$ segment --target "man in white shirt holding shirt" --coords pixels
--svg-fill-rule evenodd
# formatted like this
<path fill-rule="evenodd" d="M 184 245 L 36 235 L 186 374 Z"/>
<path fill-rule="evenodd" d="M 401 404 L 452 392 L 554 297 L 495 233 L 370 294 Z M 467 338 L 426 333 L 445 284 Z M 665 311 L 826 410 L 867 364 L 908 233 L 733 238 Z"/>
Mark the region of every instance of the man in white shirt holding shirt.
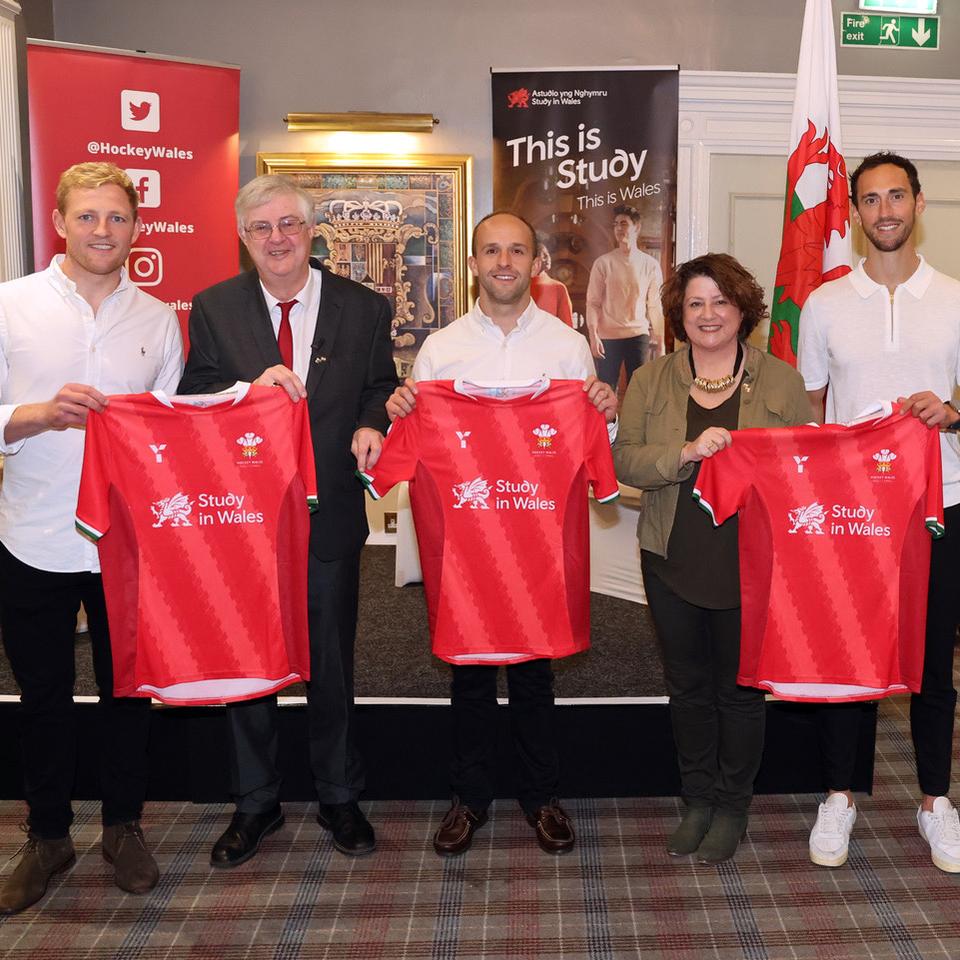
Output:
<path fill-rule="evenodd" d="M 950 401 L 960 379 L 960 282 L 935 271 L 915 250 L 914 228 L 926 205 L 915 167 L 909 160 L 889 152 L 867 156 L 850 177 L 854 219 L 861 225 L 867 242 L 866 256 L 852 272 L 815 290 L 805 303 L 800 322 L 798 361 L 814 411 L 829 422 L 850 422 L 876 400 L 898 399 L 902 411 L 920 418 L 930 429 L 956 430 L 960 416 Z M 953 659 L 957 620 L 956 586 L 960 572 L 960 455 L 955 434 L 941 433 L 945 536 L 932 543 L 923 674 L 920 694 L 912 694 L 910 715 L 921 800 L 916 816 L 920 835 L 929 846 L 933 863 L 945 872 L 960 872 L 960 819 L 949 798 L 956 691 L 953 685 Z M 808 843 L 812 862 L 834 868 L 845 863 L 857 808 L 850 790 L 855 761 L 860 712 L 856 705 L 824 705 L 817 712 L 828 797 L 821 806 Z"/>
<path fill-rule="evenodd" d="M 436 379 L 527 380 L 542 376 L 584 380 L 584 390 L 612 427 L 617 415 L 617 399 L 611 387 L 596 378 L 586 339 L 557 318 L 540 309 L 530 296 L 530 278 L 539 265 L 535 232 L 527 221 L 511 213 L 498 212 L 481 219 L 475 227 L 469 266 L 479 285 L 479 296 L 473 310 L 425 339 L 414 364 L 413 377 L 395 391 L 386 406 L 391 420 L 411 412 L 417 402 L 415 381 Z M 559 762 L 553 727 L 553 678 L 550 659 L 536 659 L 506 666 L 512 727 L 520 761 L 518 783 L 520 804 L 543 850 L 557 855 L 571 850 L 575 841 L 572 822 L 557 800 Z M 434 836 L 434 848 L 440 856 L 459 855 L 469 849 L 474 832 L 487 821 L 487 809 L 493 798 L 493 755 L 497 701 L 497 666 L 452 666 L 451 697 L 455 729 L 454 757 L 451 772 L 452 804 Z"/>
<path fill-rule="evenodd" d="M 83 430 L 89 410 L 102 411 L 110 394 L 176 389 L 183 363 L 180 329 L 173 310 L 133 285 L 123 265 L 141 228 L 137 194 L 127 174 L 110 163 L 84 163 L 65 170 L 58 186 L 54 223 L 67 248 L 46 270 L 0 285 L 0 450 L 6 457 L 0 500 L 0 596 L 3 642 L 21 692 L 20 725 L 29 833 L 18 864 L 0 886 L 0 915 L 19 912 L 43 897 L 50 877 L 72 865 L 75 855 L 69 831 L 72 820 L 71 797 L 76 761 L 76 729 L 73 715 L 74 629 L 81 602 L 86 607 L 96 680 L 99 692 L 103 857 L 113 864 L 117 886 L 136 894 L 153 889 L 160 874 L 145 846 L 140 821 L 147 780 L 146 751 L 150 704 L 147 698 L 114 698 L 111 655 L 97 549 L 74 530 L 74 516 L 83 455 Z"/>

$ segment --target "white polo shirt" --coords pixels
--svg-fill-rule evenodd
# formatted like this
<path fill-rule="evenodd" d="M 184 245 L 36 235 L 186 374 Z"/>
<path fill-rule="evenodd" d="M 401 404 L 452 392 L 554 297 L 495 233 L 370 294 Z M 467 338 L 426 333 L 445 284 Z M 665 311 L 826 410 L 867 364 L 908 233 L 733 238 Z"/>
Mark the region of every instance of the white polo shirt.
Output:
<path fill-rule="evenodd" d="M 825 284 L 810 294 L 800 316 L 798 367 L 810 392 L 829 385 L 826 400 L 826 422 L 849 422 L 876 400 L 892 400 L 921 391 L 932 391 L 942 399 L 949 399 L 960 380 L 960 282 L 936 271 L 921 257 L 916 272 L 890 295 L 887 287 L 872 280 L 863 269 L 863 259 L 850 274 Z M 960 445 L 955 434 L 941 434 L 944 498 L 945 507 L 960 503 Z"/>

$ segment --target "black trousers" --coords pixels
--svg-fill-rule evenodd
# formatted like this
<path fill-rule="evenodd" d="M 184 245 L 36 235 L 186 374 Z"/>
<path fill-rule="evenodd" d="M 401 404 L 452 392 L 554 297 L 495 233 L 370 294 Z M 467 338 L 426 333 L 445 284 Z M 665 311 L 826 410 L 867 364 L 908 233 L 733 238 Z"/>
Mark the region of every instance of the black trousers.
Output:
<path fill-rule="evenodd" d="M 331 561 L 321 561 L 311 554 L 308 565 L 308 615 L 310 639 L 311 678 L 307 693 L 308 736 L 310 764 L 318 797 L 322 803 L 344 803 L 355 799 L 364 788 L 364 767 L 355 743 L 354 689 L 354 653 L 359 585 L 359 554 Z M 278 804 L 281 780 L 278 768 L 278 731 L 276 695 L 227 706 L 230 753 L 230 789 L 239 812 L 262 814 Z"/>
<path fill-rule="evenodd" d="M 114 698 L 112 661 L 101 576 L 90 572 L 58 573 L 39 570 L 23 563 L 0 545 L 0 617 L 4 646 L 21 693 L 19 723 L 29 827 L 34 834 L 47 839 L 66 837 L 73 819 L 71 800 L 77 757 L 76 723 L 73 707 L 75 673 L 74 650 L 76 619 L 82 601 L 87 612 L 95 676 L 99 694 L 98 727 L 103 824 L 108 826 L 141 818 L 148 773 L 146 753 L 150 718 L 150 698 Z"/>
<path fill-rule="evenodd" d="M 597 377 L 617 390 L 622 365 L 625 369 L 625 373 L 627 384 L 636 369 L 643 364 L 650 339 L 647 334 L 634 337 L 619 339 L 603 339 L 605 356 L 596 359 Z"/>
<path fill-rule="evenodd" d="M 923 674 L 920 694 L 911 694 L 910 715 L 919 786 L 922 793 L 932 796 L 946 795 L 950 789 L 954 718 L 957 695 L 953 683 L 953 663 L 958 617 L 957 585 L 960 581 L 960 504 L 944 509 L 946 536 L 932 542 Z M 826 786 L 833 790 L 849 790 L 853 777 L 860 712 L 845 705 L 823 705 L 816 712 Z"/>
<path fill-rule="evenodd" d="M 518 799 L 524 812 L 531 815 L 558 795 L 559 763 L 554 722 L 553 673 L 550 659 L 537 659 L 506 666 L 511 731 L 519 760 L 518 781 Z M 452 666 L 451 696 L 455 728 L 455 754 L 451 771 L 451 786 L 454 793 L 475 812 L 484 812 L 494 797 L 494 776 L 496 755 L 497 703 L 497 666 L 477 665 Z"/>
<path fill-rule="evenodd" d="M 714 610 L 692 605 L 675 594 L 653 572 L 644 569 L 644 586 L 661 647 L 684 802 L 691 806 L 708 806 L 744 813 L 750 806 L 755 778 L 760 766 L 764 738 L 765 704 L 763 691 L 736 684 L 740 645 L 740 608 Z"/>

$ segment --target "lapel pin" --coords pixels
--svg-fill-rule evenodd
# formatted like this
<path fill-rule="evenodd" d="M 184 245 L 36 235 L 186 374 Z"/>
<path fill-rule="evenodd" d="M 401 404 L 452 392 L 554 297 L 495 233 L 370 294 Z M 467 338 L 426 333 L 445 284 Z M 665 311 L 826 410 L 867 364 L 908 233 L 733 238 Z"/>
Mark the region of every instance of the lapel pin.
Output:
<path fill-rule="evenodd" d="M 327 356 L 318 356 L 314 358 L 314 363 L 318 365 L 327 361 Z"/>

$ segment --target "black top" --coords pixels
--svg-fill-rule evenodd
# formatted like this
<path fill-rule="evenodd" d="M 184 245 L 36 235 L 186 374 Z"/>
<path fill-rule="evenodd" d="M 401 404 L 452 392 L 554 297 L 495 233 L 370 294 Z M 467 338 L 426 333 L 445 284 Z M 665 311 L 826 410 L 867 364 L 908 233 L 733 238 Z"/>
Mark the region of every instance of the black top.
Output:
<path fill-rule="evenodd" d="M 693 500 L 693 491 L 700 467 L 699 461 L 695 466 L 691 476 L 681 482 L 676 512 L 667 547 L 667 557 L 663 558 L 648 551 L 643 552 L 643 564 L 665 583 L 678 596 L 690 603 L 710 609 L 730 609 L 740 605 L 738 550 L 738 519 L 735 514 L 718 528 L 714 528 L 711 516 Z M 710 409 L 702 408 L 691 395 L 688 400 L 686 441 L 694 440 L 708 427 L 721 427 L 732 431 L 737 429 L 740 405 L 740 384 L 733 394 L 717 407 Z"/>

